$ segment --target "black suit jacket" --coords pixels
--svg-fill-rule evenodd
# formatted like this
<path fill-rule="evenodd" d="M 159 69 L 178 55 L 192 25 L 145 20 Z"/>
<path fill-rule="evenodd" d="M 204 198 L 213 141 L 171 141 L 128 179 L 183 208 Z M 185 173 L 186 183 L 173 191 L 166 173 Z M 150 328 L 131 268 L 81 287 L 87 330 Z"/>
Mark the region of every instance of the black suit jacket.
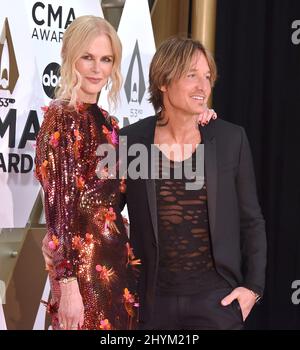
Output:
<path fill-rule="evenodd" d="M 247 137 L 243 128 L 217 118 L 204 127 L 199 127 L 204 143 L 204 153 L 205 175 L 207 191 L 209 223 L 213 257 L 217 271 L 229 282 L 232 287 L 244 286 L 262 295 L 264 289 L 266 258 L 266 245 L 265 224 L 257 198 L 256 187 L 251 154 Z M 127 203 L 130 223 L 130 238 L 135 254 L 142 262 L 138 293 L 139 292 L 141 308 L 140 315 L 141 322 L 146 322 L 150 316 L 154 298 L 159 254 L 157 223 L 157 210 L 155 180 L 131 179 L 127 178 L 127 191 L 123 198 L 122 207 Z M 154 140 L 156 117 L 148 117 L 136 123 L 121 129 L 120 136 L 127 136 L 128 147 L 136 143 L 144 144 L 149 152 Z M 134 158 L 129 156 L 128 163 Z"/>

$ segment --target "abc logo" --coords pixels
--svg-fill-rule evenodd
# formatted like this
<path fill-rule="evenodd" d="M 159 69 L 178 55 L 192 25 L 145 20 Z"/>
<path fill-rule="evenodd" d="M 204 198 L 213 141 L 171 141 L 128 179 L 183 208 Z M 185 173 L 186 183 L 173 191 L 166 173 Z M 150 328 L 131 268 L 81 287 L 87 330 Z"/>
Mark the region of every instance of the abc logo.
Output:
<path fill-rule="evenodd" d="M 59 83 L 60 77 L 59 71 L 60 67 L 60 65 L 54 62 L 53 62 L 49 64 L 48 64 L 45 69 L 43 73 L 42 82 L 44 91 L 49 98 L 53 99 L 54 97 L 54 91 L 56 87 Z"/>

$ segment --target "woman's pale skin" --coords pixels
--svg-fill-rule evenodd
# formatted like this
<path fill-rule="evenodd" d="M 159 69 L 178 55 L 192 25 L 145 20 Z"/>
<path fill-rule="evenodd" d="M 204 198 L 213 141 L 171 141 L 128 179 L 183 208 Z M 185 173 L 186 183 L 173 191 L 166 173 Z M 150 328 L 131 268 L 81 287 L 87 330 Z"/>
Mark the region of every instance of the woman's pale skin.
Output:
<path fill-rule="evenodd" d="M 79 102 L 88 103 L 96 103 L 98 94 L 108 81 L 112 72 L 114 56 L 110 40 L 106 35 L 99 35 L 92 40 L 75 64 L 75 68 L 81 77 L 81 86 L 77 94 Z M 65 284 L 60 282 L 61 293 L 60 306 L 59 304 L 58 316 L 61 329 L 79 329 L 83 326 L 84 320 L 84 307 L 77 280 L 73 280 Z M 204 104 L 194 112 L 194 122 L 200 123 L 205 126 L 211 119 L 217 117 L 214 111 L 206 107 L 207 98 Z M 52 252 L 48 247 L 48 238 L 46 234 L 43 243 L 42 250 L 46 264 L 46 268 L 50 270 L 53 268 Z"/>
<path fill-rule="evenodd" d="M 178 145 L 181 152 L 174 152 L 165 155 L 169 158 L 176 161 L 181 161 L 190 157 L 195 148 L 201 141 L 201 137 L 197 123 L 198 117 L 206 108 L 206 104 L 211 94 L 210 71 L 207 60 L 201 51 L 194 54 L 189 71 L 178 79 L 173 81 L 167 86 L 162 86 L 164 108 L 162 117 L 169 122 L 163 127 L 156 127 L 155 134 L 154 143 L 158 145 Z M 240 305 L 244 321 L 246 319 L 255 303 L 256 299 L 252 292 L 248 289 L 243 287 L 236 288 L 228 295 L 220 301 L 223 306 L 229 305 L 233 300 L 237 299 Z M 190 153 L 184 152 L 184 144 L 191 144 Z M 162 152 L 165 150 L 161 148 Z"/>
<path fill-rule="evenodd" d="M 98 94 L 107 82 L 111 74 L 113 65 L 113 53 L 111 44 L 109 38 L 105 35 L 99 35 L 94 39 L 80 57 L 75 64 L 75 68 L 79 73 L 81 77 L 81 86 L 77 96 L 81 102 L 92 103 L 96 103 Z"/>
<path fill-rule="evenodd" d="M 81 77 L 81 87 L 77 94 L 79 102 L 88 103 L 97 103 L 97 95 L 106 84 L 111 74 L 113 65 L 113 53 L 111 43 L 109 39 L 106 35 L 97 35 L 90 43 L 75 64 L 75 68 Z M 77 280 L 75 280 L 65 284 L 60 282 L 61 296 L 58 314 L 59 321 L 61 329 L 80 329 L 84 322 L 84 307 Z"/>

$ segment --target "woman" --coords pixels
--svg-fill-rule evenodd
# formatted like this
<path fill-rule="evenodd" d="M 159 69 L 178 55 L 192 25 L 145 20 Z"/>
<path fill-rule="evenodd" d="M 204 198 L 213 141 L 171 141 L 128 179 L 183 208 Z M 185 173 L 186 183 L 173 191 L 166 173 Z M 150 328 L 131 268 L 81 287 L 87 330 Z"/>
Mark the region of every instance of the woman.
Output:
<path fill-rule="evenodd" d="M 73 21 L 66 31 L 63 38 L 61 76 L 61 84 L 56 95 L 57 99 L 46 109 L 45 118 L 37 140 L 36 173 L 45 193 L 45 209 L 48 232 L 43 244 L 43 252 L 48 266 L 54 266 L 50 272 L 52 295 L 52 300 L 48 308 L 52 312 L 53 329 L 134 329 L 137 318 L 138 302 L 134 292 L 135 280 L 135 267 L 140 264 L 140 260 L 136 259 L 129 244 L 119 207 L 120 194 L 126 190 L 124 182 L 111 177 L 106 171 L 102 172 L 100 178 L 96 174 L 96 167 L 101 159 L 96 153 L 97 146 L 107 142 L 115 147 L 118 143 L 118 127 L 113 119 L 109 118 L 107 112 L 98 108 L 96 103 L 98 94 L 104 86 L 110 86 L 109 98 L 112 103 L 116 103 L 121 83 L 120 69 L 121 53 L 121 44 L 114 29 L 106 20 L 92 16 L 82 16 Z M 199 117 L 199 122 L 206 124 L 212 117 L 216 117 L 214 111 L 206 109 Z"/>
<path fill-rule="evenodd" d="M 99 144 L 108 143 L 116 147 L 117 142 L 118 126 L 114 120 L 109 120 L 108 113 L 96 106 L 98 95 L 102 88 L 110 84 L 109 98 L 112 103 L 116 102 L 121 83 L 120 67 L 121 57 L 121 43 L 113 27 L 104 19 L 93 16 L 82 16 L 73 21 L 64 34 L 62 50 L 61 83 L 56 94 L 56 98 L 45 111 L 45 117 L 37 139 L 36 160 L 36 175 L 42 186 L 45 194 L 45 208 L 49 245 L 53 258 L 53 269 L 50 273 L 52 293 L 52 301 L 49 308 L 52 313 L 53 329 L 133 329 L 137 318 L 137 301 L 130 283 L 134 282 L 131 266 L 140 262 L 135 260 L 129 244 L 119 207 L 120 185 L 123 190 L 125 185 L 117 179 L 109 179 L 109 174 L 102 174 L 100 179 L 96 174 L 96 165 L 102 159 L 95 154 Z"/>

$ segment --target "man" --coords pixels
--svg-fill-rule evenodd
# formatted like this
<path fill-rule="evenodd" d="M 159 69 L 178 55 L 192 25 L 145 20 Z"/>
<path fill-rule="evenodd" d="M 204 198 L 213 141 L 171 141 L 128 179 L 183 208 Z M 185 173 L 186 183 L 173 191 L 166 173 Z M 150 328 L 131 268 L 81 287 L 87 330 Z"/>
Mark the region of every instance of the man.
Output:
<path fill-rule="evenodd" d="M 163 43 L 154 56 L 150 67 L 149 82 L 150 100 L 158 114 L 121 129 L 120 135 L 126 138 L 127 146 L 140 145 L 147 149 L 148 163 L 140 165 L 148 176 L 141 178 L 133 177 L 130 165 L 135 158 L 129 155 L 125 161 L 129 164 L 126 185 L 126 191 L 122 196 L 121 209 L 127 204 L 130 222 L 130 238 L 134 253 L 141 261 L 138 291 L 140 302 L 140 329 L 241 329 L 254 304 L 263 295 L 266 263 L 266 242 L 264 221 L 257 198 L 251 154 L 247 138 L 243 128 L 219 119 L 213 120 L 206 126 L 198 126 L 199 115 L 205 110 L 216 76 L 216 67 L 213 59 L 200 42 L 189 39 L 172 38 Z M 179 168 L 197 169 L 197 163 L 203 156 L 199 151 L 204 148 L 204 185 L 189 188 L 197 180 L 197 175 L 177 177 Z M 154 159 L 150 156 L 154 149 L 160 155 Z M 153 173 L 170 175 L 157 178 Z M 47 259 L 46 242 L 43 249 Z M 45 261 L 51 265 L 51 260 Z"/>
<path fill-rule="evenodd" d="M 266 263 L 266 247 L 265 226 L 256 194 L 255 179 L 249 145 L 243 128 L 218 119 L 203 127 L 196 125 L 197 116 L 204 110 L 216 77 L 216 67 L 213 59 L 199 41 L 173 38 L 164 42 L 154 56 L 150 67 L 149 80 L 150 99 L 157 114 L 122 129 L 120 134 L 127 137 L 128 148 L 135 144 L 143 144 L 151 153 L 151 145 L 156 144 L 160 150 L 160 161 L 154 165 L 149 160 L 149 169 L 156 167 L 161 172 L 165 171 L 162 159 L 169 160 L 173 171 L 170 179 L 134 179 L 128 174 L 127 189 L 123 199 L 123 204 L 127 203 L 130 222 L 130 238 L 135 254 L 142 262 L 138 293 L 140 298 L 140 328 L 145 329 L 241 329 L 254 304 L 263 295 Z M 173 177 L 175 168 L 187 161 L 194 165 L 199 155 L 196 150 L 204 144 L 204 185 L 201 189 L 187 190 L 189 179 Z M 172 146 L 177 145 L 177 152 L 166 154 L 164 145 Z M 184 149 L 186 144 L 191 145 L 189 153 Z M 128 156 L 128 163 L 134 158 Z"/>

